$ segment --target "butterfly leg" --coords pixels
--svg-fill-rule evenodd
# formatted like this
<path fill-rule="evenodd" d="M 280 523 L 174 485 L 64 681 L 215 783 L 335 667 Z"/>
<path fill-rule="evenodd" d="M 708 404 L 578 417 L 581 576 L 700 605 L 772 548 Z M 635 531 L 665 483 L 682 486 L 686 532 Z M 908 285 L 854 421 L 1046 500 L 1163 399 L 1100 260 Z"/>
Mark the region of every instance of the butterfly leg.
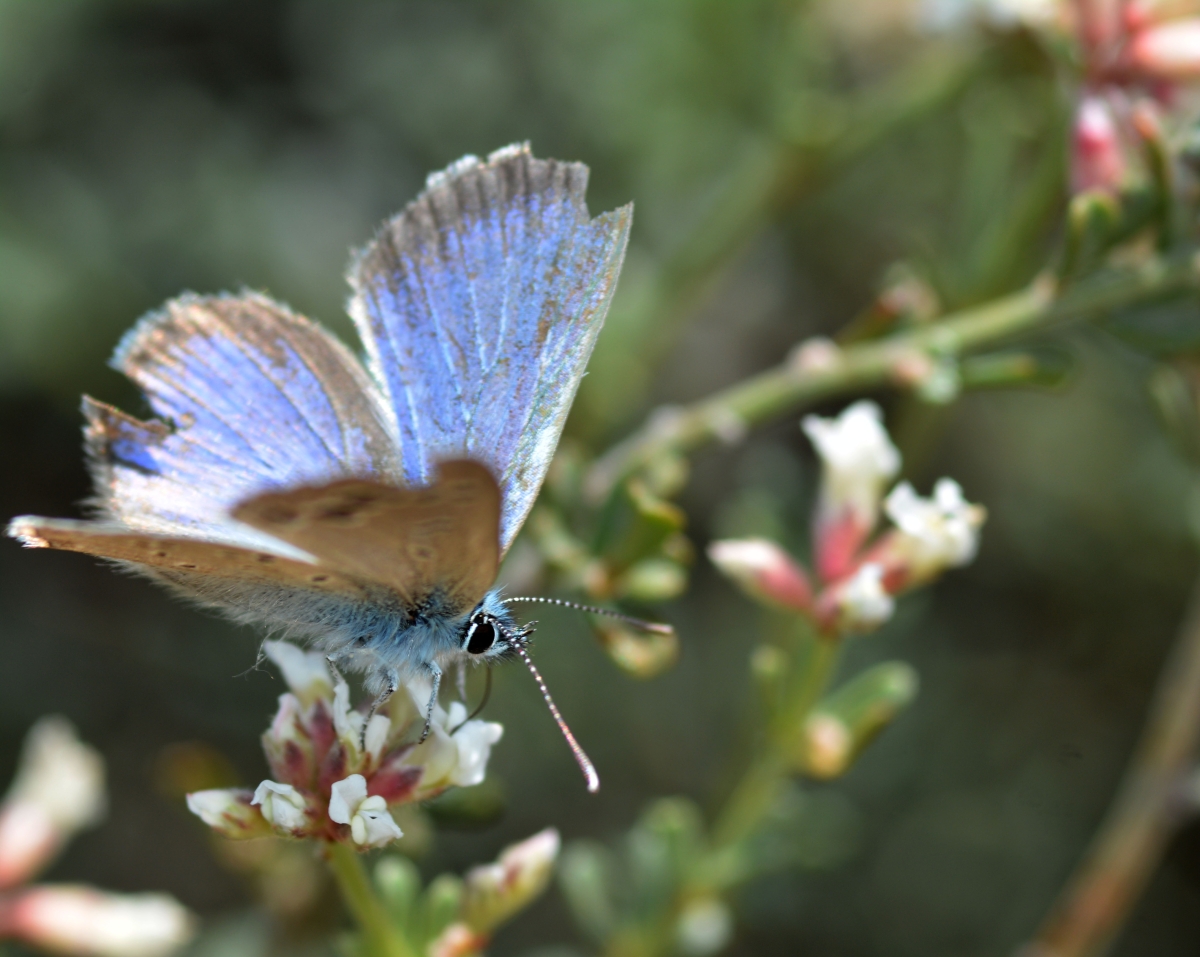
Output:
<path fill-rule="evenodd" d="M 396 669 L 391 667 L 380 669 L 380 674 L 383 678 L 383 689 L 373 701 L 365 717 L 360 738 L 360 751 L 366 752 L 366 736 L 368 725 L 381 706 L 385 704 L 397 690 L 399 685 L 399 675 Z"/>
<path fill-rule="evenodd" d="M 437 703 L 443 671 L 436 662 L 429 662 L 427 666 L 432 682 L 432 688 L 430 698 L 426 710 L 426 717 L 423 731 L 419 740 L 418 744 L 424 741 L 430 732 L 433 710 Z"/>

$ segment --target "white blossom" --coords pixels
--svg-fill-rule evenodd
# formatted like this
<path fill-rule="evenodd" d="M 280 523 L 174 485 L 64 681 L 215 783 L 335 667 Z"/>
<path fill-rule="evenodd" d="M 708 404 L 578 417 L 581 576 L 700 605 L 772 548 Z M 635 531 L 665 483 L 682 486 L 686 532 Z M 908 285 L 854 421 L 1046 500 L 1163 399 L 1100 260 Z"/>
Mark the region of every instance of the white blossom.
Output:
<path fill-rule="evenodd" d="M 937 482 L 933 496 L 927 499 L 920 497 L 908 482 L 899 484 L 886 499 L 885 510 L 901 534 L 893 549 L 910 580 L 918 582 L 927 580 L 946 568 L 967 564 L 975 557 L 978 547 L 979 531 L 987 512 L 980 506 L 967 502 L 958 483 L 946 477 Z"/>
<path fill-rule="evenodd" d="M 850 405 L 835 420 L 809 415 L 803 420 L 802 427 L 814 445 L 824 467 L 821 510 L 823 520 L 836 520 L 839 514 L 847 509 L 857 522 L 870 529 L 875 523 L 883 487 L 899 470 L 901 459 L 882 424 L 882 412 L 874 402 L 863 400 Z"/>
<path fill-rule="evenodd" d="M 327 694 L 334 687 L 325 654 L 318 652 L 308 652 L 289 642 L 283 641 L 264 641 L 263 652 L 280 670 L 287 685 L 306 707 L 317 698 Z"/>
<path fill-rule="evenodd" d="M 404 835 L 388 811 L 386 802 L 382 796 L 368 796 L 366 780 L 361 774 L 352 774 L 347 778 L 332 785 L 329 806 L 329 818 L 337 823 L 350 825 L 352 838 L 357 845 L 381 848 Z"/>
<path fill-rule="evenodd" d="M 466 721 L 467 711 L 462 702 L 451 703 L 448 713 L 439 703 L 434 705 L 429 736 L 406 756 L 404 764 L 424 769 L 419 789 L 422 795 L 438 792 L 450 786 L 473 786 L 484 780 L 492 746 L 503 736 L 503 725 L 476 719 Z M 411 699 L 423 714 L 430 693 L 430 685 L 425 679 L 415 679 L 406 686 Z"/>
<path fill-rule="evenodd" d="M 84 957 L 163 957 L 181 947 L 194 935 L 196 923 L 192 915 L 171 896 L 163 894 L 122 895 L 101 892 L 82 886 L 38 886 L 20 895 L 12 906 L 11 922 L 15 936 L 42 949 Z"/>
<path fill-rule="evenodd" d="M 251 803 L 261 807 L 263 817 L 276 828 L 285 831 L 293 831 L 305 827 L 308 823 L 306 815 L 307 802 L 303 794 L 290 784 L 283 784 L 269 780 L 263 780 L 255 791 Z"/>
<path fill-rule="evenodd" d="M 852 576 L 839 585 L 836 594 L 839 619 L 843 629 L 848 632 L 864 632 L 874 630 L 888 620 L 893 613 L 895 604 L 893 599 L 883 587 L 884 568 L 880 563 L 868 562 L 860 566 Z"/>

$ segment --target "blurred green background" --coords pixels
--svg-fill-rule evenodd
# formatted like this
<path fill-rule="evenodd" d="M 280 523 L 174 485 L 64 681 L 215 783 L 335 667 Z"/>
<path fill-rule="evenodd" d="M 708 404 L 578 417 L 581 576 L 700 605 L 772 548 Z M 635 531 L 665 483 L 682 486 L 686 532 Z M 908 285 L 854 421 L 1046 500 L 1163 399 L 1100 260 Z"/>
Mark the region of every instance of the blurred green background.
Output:
<path fill-rule="evenodd" d="M 635 200 L 635 226 L 622 287 L 567 433 L 582 447 L 598 453 L 661 403 L 692 400 L 777 362 L 802 338 L 836 332 L 872 300 L 890 263 L 915 261 L 949 306 L 969 304 L 1025 281 L 1040 264 L 1061 206 L 1065 97 L 1041 48 L 1024 32 L 966 27 L 932 34 L 919 12 L 899 3 L 667 2 L 624 3 L 119 0 L 0 0 L 0 514 L 79 515 L 89 490 L 80 447 L 79 392 L 142 411 L 138 396 L 104 363 L 119 336 L 139 315 L 184 290 L 262 289 L 350 337 L 342 275 L 349 251 L 420 190 L 425 174 L 465 154 L 530 139 L 536 154 L 588 162 L 593 213 Z M 1195 479 L 1159 432 L 1143 385 L 1152 363 L 1100 331 L 1071 331 L 1074 374 L 1060 390 L 978 392 L 938 409 L 879 395 L 919 490 L 948 473 L 990 511 L 978 562 L 903 603 L 894 622 L 850 649 L 847 671 L 886 657 L 911 661 L 921 673 L 921 697 L 842 782 L 816 786 L 804 867 L 745 889 L 733 953 L 925 957 L 1004 955 L 1033 929 L 1103 813 L 1132 744 L 1194 572 Z M 7 780 L 26 727 L 48 711 L 67 714 L 110 762 L 111 819 L 74 842 L 50 875 L 124 890 L 167 889 L 211 920 L 207 954 L 255 953 L 270 929 L 251 916 L 251 883 L 214 857 L 207 835 L 164 779 L 181 742 L 202 742 L 222 753 L 250 786 L 265 774 L 257 741 L 282 686 L 254 664 L 257 638 L 79 555 L 28 552 L 0 541 L 0 780 Z M 762 626 L 760 613 L 700 561 L 686 596 L 658 610 L 681 631 L 682 660 L 667 676 L 640 684 L 619 673 L 572 614 L 543 612 L 536 659 L 605 782 L 591 798 L 525 672 L 502 670 L 487 715 L 507 728 L 491 764 L 508 797 L 504 818 L 483 830 L 438 832 L 419 862 L 427 874 L 490 859 L 501 846 L 552 823 L 568 837 L 616 838 L 650 798 L 684 793 L 710 809 L 732 783 L 753 705 L 746 661 Z M 802 551 L 816 479 L 815 461 L 791 415 L 736 445 L 702 452 L 683 498 L 693 539 L 766 533 Z M 1194 955 L 1200 935 L 1200 829 L 1193 825 L 1176 841 L 1116 954 Z M 838 141 L 859 91 L 888 90 L 909 66 L 968 63 L 924 109 L 871 142 Z M 525 953 L 578 939 L 555 890 L 496 940 L 495 955 Z M 297 928 L 280 953 L 313 948 Z M 794 153 L 837 141 L 813 163 Z"/>

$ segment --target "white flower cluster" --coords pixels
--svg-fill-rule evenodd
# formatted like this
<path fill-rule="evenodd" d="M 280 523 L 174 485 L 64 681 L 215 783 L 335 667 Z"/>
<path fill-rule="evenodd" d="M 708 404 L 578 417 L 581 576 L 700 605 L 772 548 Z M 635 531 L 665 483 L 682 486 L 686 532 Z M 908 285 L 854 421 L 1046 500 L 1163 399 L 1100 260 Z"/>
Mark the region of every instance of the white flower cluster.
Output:
<path fill-rule="evenodd" d="M 383 847 L 403 835 L 389 808 L 433 796 L 450 787 L 475 785 L 483 782 L 492 747 L 500 740 L 504 729 L 498 723 L 467 719 L 466 706 L 456 701 L 447 710 L 436 704 L 426 739 L 418 743 L 424 724 L 423 712 L 432 690 L 427 682 L 413 681 L 370 718 L 351 705 L 347 683 L 333 678 L 323 656 L 284 642 L 266 642 L 263 650 L 281 671 L 291 690 L 280 697 L 279 709 L 263 741 L 274 776 L 261 782 L 255 791 L 217 790 L 189 794 L 188 807 L 211 827 L 230 837 L 249 838 L 272 834 L 349 842 L 360 847 Z M 341 769 L 333 781 L 322 777 L 329 766 Z"/>

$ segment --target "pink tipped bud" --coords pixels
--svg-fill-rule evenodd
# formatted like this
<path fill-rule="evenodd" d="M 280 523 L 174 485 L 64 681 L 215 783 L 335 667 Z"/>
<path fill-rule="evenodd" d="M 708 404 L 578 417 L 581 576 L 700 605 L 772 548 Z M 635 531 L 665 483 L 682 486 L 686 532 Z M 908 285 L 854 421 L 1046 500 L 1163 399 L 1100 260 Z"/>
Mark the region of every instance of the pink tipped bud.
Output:
<path fill-rule="evenodd" d="M 211 828 L 226 837 L 233 839 L 251 839 L 270 836 L 274 833 L 270 824 L 262 815 L 260 808 L 252 804 L 254 792 L 243 789 L 212 789 L 188 794 L 186 800 L 188 809 Z"/>
<path fill-rule="evenodd" d="M 765 539 L 718 540 L 708 546 L 708 556 L 717 568 L 734 581 L 752 597 L 771 605 L 792 611 L 808 611 L 812 601 L 812 590 L 806 572 L 790 555 L 777 545 Z"/>
<path fill-rule="evenodd" d="M 1075 119 L 1072 148 L 1072 187 L 1074 192 L 1079 193 L 1094 189 L 1116 191 L 1125 179 L 1127 166 L 1116 120 L 1109 103 L 1103 97 L 1088 95 L 1080 102 Z"/>
<path fill-rule="evenodd" d="M 105 893 L 83 886 L 59 885 L 34 888 L 5 903 L 0 919 L 0 931 L 49 952 L 80 957 L 164 957 L 186 943 L 195 933 L 195 918 L 171 896 L 163 894 L 126 895 Z"/>
<path fill-rule="evenodd" d="M 1200 78 L 1200 17 L 1191 17 L 1172 21 L 1138 31 L 1130 43 L 1128 49 L 1128 57 L 1135 68 L 1159 78 L 1170 80 L 1186 80 Z"/>
<path fill-rule="evenodd" d="M 555 828 L 548 828 L 523 841 L 506 848 L 495 863 L 475 867 L 466 875 L 461 911 L 465 924 L 475 933 L 489 935 L 501 924 L 527 906 L 545 890 L 551 878 L 561 845 L 559 833 Z"/>
<path fill-rule="evenodd" d="M 45 865 L 74 833 L 101 820 L 105 810 L 103 761 L 95 750 L 78 740 L 71 725 L 61 717 L 42 718 L 31 730 L 25 742 L 17 775 L 0 810 L 0 889 L 21 883 Z"/>
<path fill-rule="evenodd" d="M 429 944 L 427 954 L 431 957 L 471 957 L 482 953 L 489 942 L 489 938 L 473 931 L 463 922 L 457 921 L 448 925 L 437 938 Z"/>

